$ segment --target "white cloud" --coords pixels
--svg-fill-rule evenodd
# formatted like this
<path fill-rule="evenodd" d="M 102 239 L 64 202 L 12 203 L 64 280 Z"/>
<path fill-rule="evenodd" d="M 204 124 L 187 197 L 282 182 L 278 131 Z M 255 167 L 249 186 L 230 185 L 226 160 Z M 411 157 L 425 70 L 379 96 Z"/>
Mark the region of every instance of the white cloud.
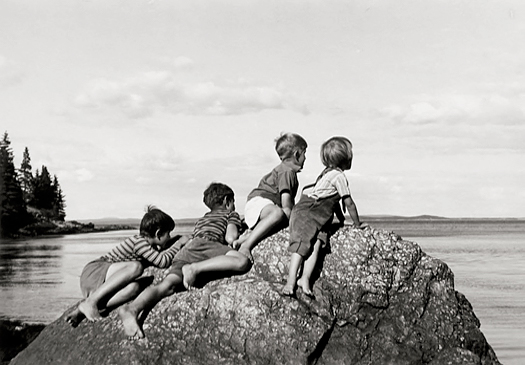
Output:
<path fill-rule="evenodd" d="M 308 108 L 280 86 L 257 85 L 249 84 L 243 80 L 220 83 L 214 81 L 186 80 L 188 75 L 184 77 L 173 71 L 150 71 L 134 77 L 119 81 L 100 78 L 92 81 L 86 87 L 74 100 L 74 105 L 79 109 L 97 112 L 113 112 L 117 111 L 131 118 L 141 118 L 150 116 L 156 113 L 182 114 L 189 115 L 239 115 L 273 109 L 290 109 L 304 114 L 308 113 Z M 176 61 L 181 65 L 190 65 L 191 59 L 180 59 Z"/>
<path fill-rule="evenodd" d="M 482 124 L 505 125 L 523 125 L 525 121 L 525 107 L 523 103 L 524 95 L 519 94 L 507 96 L 492 94 L 479 95 L 455 94 L 456 95 L 438 96 L 434 96 L 426 95 L 418 97 L 419 100 L 407 106 L 395 105 L 384 108 L 382 112 L 383 116 L 404 124 L 437 124 L 441 125 L 460 124 L 478 125 Z"/>
<path fill-rule="evenodd" d="M 187 69 L 192 68 L 194 64 L 193 60 L 187 57 L 182 56 L 176 58 L 172 61 L 172 65 L 177 69 Z"/>
<path fill-rule="evenodd" d="M 80 168 L 73 171 L 62 171 L 58 173 L 58 177 L 60 182 L 65 181 L 85 182 L 93 180 L 94 176 L 93 172 L 88 169 L 84 168 Z"/>

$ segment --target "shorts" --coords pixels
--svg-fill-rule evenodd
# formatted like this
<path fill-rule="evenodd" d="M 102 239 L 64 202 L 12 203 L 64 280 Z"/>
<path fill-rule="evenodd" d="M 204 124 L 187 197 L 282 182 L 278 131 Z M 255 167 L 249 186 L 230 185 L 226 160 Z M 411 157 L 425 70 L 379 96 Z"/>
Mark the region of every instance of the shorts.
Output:
<path fill-rule="evenodd" d="M 104 283 L 106 278 L 107 272 L 112 263 L 101 259 L 97 259 L 87 264 L 84 268 L 80 277 L 80 284 L 82 295 L 86 298 L 97 289 Z"/>
<path fill-rule="evenodd" d="M 247 201 L 245 208 L 245 214 L 244 218 L 247 225 L 249 229 L 253 229 L 257 223 L 260 217 L 260 215 L 263 209 L 264 208 L 269 205 L 275 205 L 275 203 L 269 199 L 258 196 L 255 196 Z"/>
<path fill-rule="evenodd" d="M 234 249 L 226 245 L 216 241 L 212 241 L 198 237 L 193 239 L 176 254 L 173 260 L 169 273 L 171 274 L 175 274 L 182 278 L 182 267 L 186 265 L 206 260 L 215 257 L 224 255 L 229 252 L 234 250 Z"/>

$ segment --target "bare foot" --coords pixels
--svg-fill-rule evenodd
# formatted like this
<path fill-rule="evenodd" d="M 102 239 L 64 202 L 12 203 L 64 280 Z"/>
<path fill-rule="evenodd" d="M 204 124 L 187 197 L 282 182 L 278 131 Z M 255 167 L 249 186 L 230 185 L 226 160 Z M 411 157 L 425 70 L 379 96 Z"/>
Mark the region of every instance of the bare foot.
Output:
<path fill-rule="evenodd" d="M 186 265 L 182 267 L 183 280 L 183 284 L 184 286 L 187 290 L 191 290 L 193 288 L 196 278 L 197 274 L 191 264 L 190 265 Z"/>
<path fill-rule="evenodd" d="M 243 246 L 241 246 L 238 250 L 239 252 L 247 257 L 252 265 L 253 265 L 254 261 L 253 257 L 250 250 L 247 248 Z"/>
<path fill-rule="evenodd" d="M 70 324 L 73 328 L 76 328 L 81 322 L 85 317 L 85 315 L 80 311 L 78 307 L 68 314 L 66 318 L 66 322 Z"/>
<path fill-rule="evenodd" d="M 233 241 L 232 246 L 236 250 L 240 248 L 243 243 L 244 243 L 251 233 L 251 230 L 246 230 L 237 240 Z"/>
<path fill-rule="evenodd" d="M 298 286 L 300 286 L 304 294 L 305 294 L 310 297 L 311 297 L 314 295 L 310 286 L 310 284 L 309 280 L 308 280 L 301 278 L 298 281 Z"/>
<path fill-rule="evenodd" d="M 295 294 L 295 284 L 293 283 L 288 283 L 283 287 L 282 292 L 283 296 L 284 295 L 293 297 Z"/>
<path fill-rule="evenodd" d="M 118 312 L 124 328 L 125 333 L 130 340 L 136 340 L 144 338 L 145 336 L 141 328 L 138 323 L 137 319 L 134 313 L 129 309 L 128 305 L 125 305 L 120 308 Z"/>
<path fill-rule="evenodd" d="M 102 319 L 102 318 L 96 305 L 90 302 L 88 298 L 80 303 L 78 307 L 78 310 L 84 314 L 86 318 L 90 321 L 97 321 Z"/>

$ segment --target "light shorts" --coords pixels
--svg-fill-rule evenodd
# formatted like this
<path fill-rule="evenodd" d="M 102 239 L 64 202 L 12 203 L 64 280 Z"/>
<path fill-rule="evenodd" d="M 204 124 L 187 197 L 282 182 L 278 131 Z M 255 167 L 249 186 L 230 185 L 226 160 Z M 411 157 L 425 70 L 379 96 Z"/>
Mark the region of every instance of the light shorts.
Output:
<path fill-rule="evenodd" d="M 275 205 L 275 203 L 269 199 L 258 196 L 255 196 L 247 201 L 245 208 L 245 214 L 244 218 L 247 225 L 252 230 L 257 223 L 260 217 L 260 215 L 263 209 L 264 208 L 269 205 Z"/>

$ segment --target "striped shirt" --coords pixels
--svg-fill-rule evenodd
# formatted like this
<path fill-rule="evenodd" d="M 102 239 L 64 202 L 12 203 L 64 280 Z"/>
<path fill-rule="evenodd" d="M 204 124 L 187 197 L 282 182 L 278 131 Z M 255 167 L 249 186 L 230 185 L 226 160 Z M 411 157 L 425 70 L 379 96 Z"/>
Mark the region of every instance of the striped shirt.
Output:
<path fill-rule="evenodd" d="M 350 195 L 349 183 L 343 171 L 338 168 L 334 169 L 328 169 L 323 172 L 310 193 L 306 194 L 310 197 L 316 199 L 326 198 L 327 197 L 332 196 L 337 193 L 342 199 Z"/>
<path fill-rule="evenodd" d="M 241 220 L 238 213 L 234 211 L 231 212 L 224 209 L 217 210 L 213 210 L 207 213 L 196 222 L 192 237 L 199 237 L 225 244 L 225 237 L 228 225 L 233 224 L 239 228 L 241 227 Z"/>
<path fill-rule="evenodd" d="M 146 266 L 155 266 L 161 268 L 166 268 L 170 267 L 173 258 L 178 251 L 178 246 L 174 245 L 164 251 L 159 251 L 153 247 L 142 235 L 135 235 L 126 239 L 107 254 L 102 257 L 103 260 L 113 263 L 128 261 L 141 261 Z"/>

